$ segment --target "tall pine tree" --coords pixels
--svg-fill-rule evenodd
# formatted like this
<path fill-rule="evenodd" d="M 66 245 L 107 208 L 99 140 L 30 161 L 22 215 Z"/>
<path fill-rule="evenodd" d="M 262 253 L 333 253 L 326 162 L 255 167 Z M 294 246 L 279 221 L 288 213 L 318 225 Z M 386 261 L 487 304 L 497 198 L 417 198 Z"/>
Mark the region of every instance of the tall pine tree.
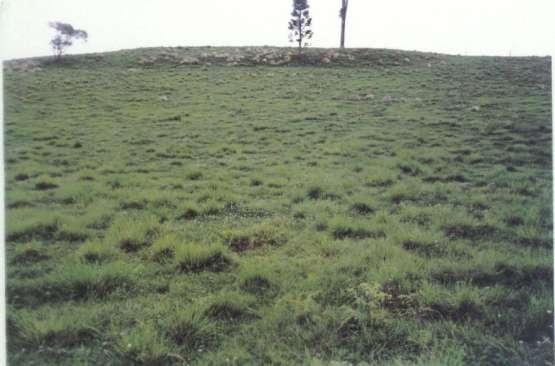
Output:
<path fill-rule="evenodd" d="M 291 42 L 297 42 L 300 53 L 302 47 L 308 45 L 307 40 L 312 38 L 313 33 L 311 29 L 312 19 L 309 14 L 309 10 L 308 0 L 293 0 L 293 10 L 291 14 L 292 18 L 289 22 L 288 27 L 290 34 L 289 38 Z"/>

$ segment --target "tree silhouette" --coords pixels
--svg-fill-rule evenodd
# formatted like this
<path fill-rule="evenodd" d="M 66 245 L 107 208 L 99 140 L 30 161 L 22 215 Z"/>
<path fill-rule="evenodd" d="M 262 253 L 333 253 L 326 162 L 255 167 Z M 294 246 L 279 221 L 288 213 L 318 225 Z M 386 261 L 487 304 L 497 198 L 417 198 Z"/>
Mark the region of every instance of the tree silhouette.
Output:
<path fill-rule="evenodd" d="M 86 41 L 88 37 L 88 33 L 86 31 L 74 28 L 71 24 L 59 22 L 50 22 L 49 26 L 55 29 L 57 33 L 50 43 L 57 60 L 61 59 L 61 57 L 66 48 L 70 47 L 75 39 L 82 39 Z"/>
<path fill-rule="evenodd" d="M 313 34 L 311 29 L 312 19 L 309 13 L 309 6 L 307 0 L 293 0 L 293 10 L 291 14 L 292 18 L 289 22 L 288 27 L 290 34 L 290 42 L 294 42 L 298 43 L 299 53 L 303 46 L 308 46 L 307 40 L 312 38 Z"/>

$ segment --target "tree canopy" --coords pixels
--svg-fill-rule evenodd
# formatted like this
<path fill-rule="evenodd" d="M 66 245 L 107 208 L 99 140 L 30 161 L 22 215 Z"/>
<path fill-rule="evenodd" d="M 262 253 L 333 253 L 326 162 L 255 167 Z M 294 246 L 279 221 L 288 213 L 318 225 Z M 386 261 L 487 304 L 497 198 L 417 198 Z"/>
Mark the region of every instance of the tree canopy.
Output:
<path fill-rule="evenodd" d="M 50 22 L 49 26 L 56 30 L 57 33 L 54 37 L 50 42 L 50 44 L 57 58 L 60 58 L 66 48 L 70 47 L 75 39 L 82 39 L 86 41 L 88 38 L 88 33 L 83 30 L 74 28 L 71 24 L 60 22 Z"/>

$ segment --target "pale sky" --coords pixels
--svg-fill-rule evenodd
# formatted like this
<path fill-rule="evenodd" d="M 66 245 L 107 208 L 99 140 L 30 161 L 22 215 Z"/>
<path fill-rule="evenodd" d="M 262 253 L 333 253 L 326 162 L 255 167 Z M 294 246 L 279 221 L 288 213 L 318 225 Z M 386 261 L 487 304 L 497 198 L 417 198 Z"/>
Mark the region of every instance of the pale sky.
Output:
<path fill-rule="evenodd" d="M 4 59 L 46 55 L 52 54 L 48 43 L 53 34 L 47 23 L 56 20 L 70 23 L 89 32 L 88 43 L 77 42 L 68 53 L 98 52 L 122 49 L 158 46 L 259 46 L 264 45 L 289 46 L 287 26 L 293 0 L 48 0 L 0 0 L 0 54 Z M 552 55 L 555 42 L 555 0 L 350 0 L 347 29 L 347 47 L 390 48 L 470 55 Z M 339 0 L 309 0 L 314 34 L 311 45 L 315 47 L 337 47 L 339 38 Z"/>

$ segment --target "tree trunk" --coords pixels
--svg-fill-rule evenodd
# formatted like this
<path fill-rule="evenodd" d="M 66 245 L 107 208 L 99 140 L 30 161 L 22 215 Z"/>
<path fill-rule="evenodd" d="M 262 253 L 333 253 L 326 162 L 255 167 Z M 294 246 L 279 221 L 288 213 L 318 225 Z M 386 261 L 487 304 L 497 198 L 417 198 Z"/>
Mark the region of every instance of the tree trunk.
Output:
<path fill-rule="evenodd" d="M 348 4 L 348 0 L 342 0 L 342 6 L 340 10 L 341 24 L 340 49 L 344 49 L 345 47 L 345 34 L 346 20 Z"/>
<path fill-rule="evenodd" d="M 301 54 L 303 36 L 302 31 L 302 22 L 301 24 L 302 18 L 302 13 L 303 12 L 299 11 L 298 24 L 298 30 L 299 34 L 298 41 L 298 50 Z"/>
<path fill-rule="evenodd" d="M 342 17 L 341 26 L 341 35 L 340 44 L 340 48 L 343 49 L 345 48 L 345 17 Z"/>
<path fill-rule="evenodd" d="M 62 53 L 63 52 L 61 48 L 57 48 L 59 49 L 56 49 L 55 56 L 55 60 L 56 62 L 60 62 L 61 61 Z"/>

